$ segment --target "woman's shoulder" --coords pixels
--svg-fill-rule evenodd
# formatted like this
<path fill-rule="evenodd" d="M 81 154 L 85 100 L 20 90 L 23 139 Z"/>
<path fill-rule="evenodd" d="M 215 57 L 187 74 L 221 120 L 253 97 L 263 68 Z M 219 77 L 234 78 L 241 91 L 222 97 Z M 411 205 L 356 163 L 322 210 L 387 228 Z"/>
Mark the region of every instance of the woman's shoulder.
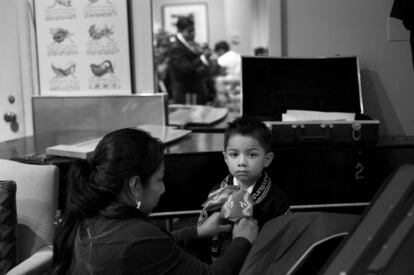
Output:
<path fill-rule="evenodd" d="M 129 219 L 125 221 L 125 225 L 128 232 L 132 235 L 139 239 L 140 237 L 144 238 L 148 237 L 152 238 L 156 237 L 163 238 L 170 238 L 167 234 L 158 227 L 147 220 L 141 219 Z"/>
<path fill-rule="evenodd" d="M 103 218 L 95 226 L 96 229 L 100 228 L 100 232 L 109 232 L 105 229 L 111 229 L 110 231 L 116 232 L 119 238 L 126 239 L 133 239 L 137 240 L 149 238 L 169 238 L 169 236 L 159 228 L 145 219 L 138 218 L 118 219 L 107 219 Z"/>

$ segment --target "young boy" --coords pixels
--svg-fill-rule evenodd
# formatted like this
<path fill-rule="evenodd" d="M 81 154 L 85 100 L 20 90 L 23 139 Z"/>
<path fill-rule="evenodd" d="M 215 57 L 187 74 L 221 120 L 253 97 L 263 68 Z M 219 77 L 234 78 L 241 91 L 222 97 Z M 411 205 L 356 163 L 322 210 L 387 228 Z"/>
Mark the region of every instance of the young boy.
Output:
<path fill-rule="evenodd" d="M 237 118 L 229 124 L 224 134 L 224 160 L 228 167 L 230 174 L 219 184 L 213 187 L 212 192 L 232 185 L 247 191 L 250 195 L 253 202 L 253 218 L 257 220 L 260 229 L 267 221 L 277 216 L 282 215 L 288 212 L 289 206 L 287 198 L 283 191 L 273 183 L 268 175 L 264 170 L 271 164 L 274 156 L 271 146 L 272 139 L 270 131 L 264 123 L 253 117 L 244 116 Z M 224 251 L 228 239 L 231 239 L 231 235 L 214 237 L 210 245 L 213 258 L 220 256 Z M 203 222 L 211 213 L 203 208 L 199 218 L 199 224 Z"/>

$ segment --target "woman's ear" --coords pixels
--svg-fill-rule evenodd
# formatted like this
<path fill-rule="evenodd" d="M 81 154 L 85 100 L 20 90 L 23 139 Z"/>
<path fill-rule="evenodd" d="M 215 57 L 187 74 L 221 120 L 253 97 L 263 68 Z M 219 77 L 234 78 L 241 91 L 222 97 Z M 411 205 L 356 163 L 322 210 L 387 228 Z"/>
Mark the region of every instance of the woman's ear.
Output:
<path fill-rule="evenodd" d="M 135 176 L 131 177 L 128 183 L 130 191 L 131 191 L 132 195 L 136 198 L 140 196 L 143 192 L 143 186 L 141 180 L 139 176 Z"/>
<path fill-rule="evenodd" d="M 266 154 L 265 157 L 265 162 L 264 166 L 267 167 L 270 165 L 274 157 L 274 153 L 272 152 L 270 152 Z"/>
<path fill-rule="evenodd" d="M 223 157 L 226 164 L 227 164 L 227 155 L 225 151 L 222 151 Z"/>

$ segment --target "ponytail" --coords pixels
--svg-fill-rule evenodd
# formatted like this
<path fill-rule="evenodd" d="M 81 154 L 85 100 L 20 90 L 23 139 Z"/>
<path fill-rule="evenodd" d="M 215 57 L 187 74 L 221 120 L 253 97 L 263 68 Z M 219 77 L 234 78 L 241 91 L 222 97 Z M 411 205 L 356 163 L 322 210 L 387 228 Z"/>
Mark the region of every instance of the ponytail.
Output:
<path fill-rule="evenodd" d="M 87 180 L 90 176 L 92 170 L 88 162 L 79 160 L 72 165 L 68 173 L 68 185 L 69 194 L 67 194 L 66 205 L 70 207 L 64 210 L 64 216 L 61 222 L 59 223 L 55 233 L 54 243 L 53 260 L 54 266 L 52 274 L 63 275 L 69 270 L 71 261 L 73 257 L 74 243 L 78 229 L 84 217 L 82 209 L 75 204 L 71 204 L 72 199 L 77 197 L 80 186 L 84 187 L 88 186 Z"/>

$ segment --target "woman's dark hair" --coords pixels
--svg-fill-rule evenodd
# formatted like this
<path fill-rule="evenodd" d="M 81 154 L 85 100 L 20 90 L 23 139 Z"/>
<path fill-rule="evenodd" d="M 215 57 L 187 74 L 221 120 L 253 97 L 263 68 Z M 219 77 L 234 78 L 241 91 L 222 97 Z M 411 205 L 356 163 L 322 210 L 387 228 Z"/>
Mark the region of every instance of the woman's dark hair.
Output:
<path fill-rule="evenodd" d="M 74 241 L 79 228 L 85 219 L 97 216 L 103 216 L 113 218 L 126 218 L 140 215 L 139 211 L 134 207 L 123 204 L 118 201 L 118 197 L 125 183 L 129 181 L 131 177 L 139 175 L 143 184 L 147 184 L 148 180 L 163 162 L 164 154 L 164 146 L 161 141 L 152 137 L 145 131 L 130 128 L 126 128 L 111 132 L 104 136 L 95 149 L 91 158 L 87 161 L 78 161 L 73 164 L 69 172 L 67 198 L 62 222 L 57 229 L 54 242 L 54 274 L 66 274 L 69 270 L 73 255 Z"/>
<path fill-rule="evenodd" d="M 272 135 L 270 131 L 266 125 L 261 121 L 255 117 L 247 116 L 243 116 L 237 118 L 231 122 L 229 122 L 224 134 L 224 151 L 227 148 L 230 137 L 237 134 L 245 136 L 250 136 L 256 138 L 264 149 L 266 153 L 271 152 L 272 148 Z"/>

